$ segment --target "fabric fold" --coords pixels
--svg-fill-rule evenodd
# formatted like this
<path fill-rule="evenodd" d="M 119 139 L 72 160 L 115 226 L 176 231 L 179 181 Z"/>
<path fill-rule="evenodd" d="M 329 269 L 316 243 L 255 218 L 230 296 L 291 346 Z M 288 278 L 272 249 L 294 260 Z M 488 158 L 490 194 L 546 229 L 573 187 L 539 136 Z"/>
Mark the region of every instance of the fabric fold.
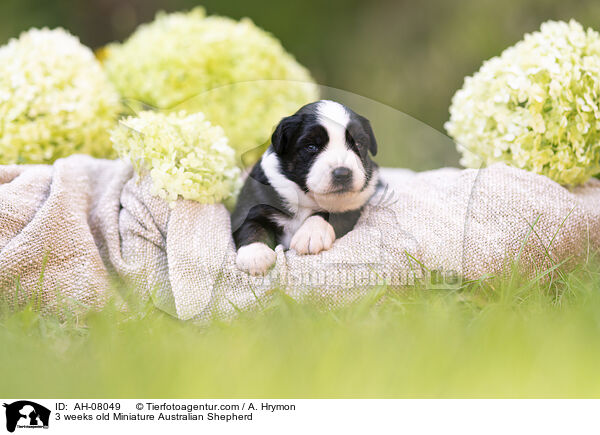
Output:
<path fill-rule="evenodd" d="M 104 306 L 120 290 L 134 291 L 141 300 L 151 299 L 157 307 L 183 320 L 205 321 L 213 317 L 230 318 L 240 311 L 259 309 L 279 290 L 298 300 L 315 299 L 332 308 L 351 303 L 376 285 L 407 286 L 426 279 L 433 285 L 453 285 L 458 280 L 501 274 L 517 258 L 523 273 L 531 276 L 560 264 L 563 271 L 584 260 L 600 248 L 600 180 L 593 179 L 581 187 L 566 188 L 540 175 L 498 164 L 480 170 L 447 168 L 419 173 L 401 169 L 381 169 L 384 186 L 370 201 L 353 230 L 335 242 L 331 250 L 315 255 L 300 255 L 277 246 L 276 264 L 265 277 L 252 277 L 236 269 L 229 213 L 223 205 L 177 200 L 172 206 L 152 194 L 150 178 L 139 179 L 127 163 L 77 155 L 55 161 L 54 165 L 0 166 L 0 297 L 19 305 L 33 301 L 45 312 L 80 314 Z"/>

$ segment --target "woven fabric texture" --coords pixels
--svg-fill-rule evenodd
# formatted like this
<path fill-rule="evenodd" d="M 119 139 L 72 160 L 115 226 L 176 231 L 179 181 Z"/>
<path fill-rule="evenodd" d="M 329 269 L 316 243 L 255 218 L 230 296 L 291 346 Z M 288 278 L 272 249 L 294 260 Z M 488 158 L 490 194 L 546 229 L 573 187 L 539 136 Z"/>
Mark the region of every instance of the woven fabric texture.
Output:
<path fill-rule="evenodd" d="M 36 296 L 44 312 L 67 310 L 80 314 L 103 306 L 123 288 L 134 289 L 142 299 L 150 298 L 158 307 L 183 320 L 205 321 L 213 317 L 228 318 L 243 310 L 259 309 L 277 289 L 298 300 L 315 299 L 334 308 L 351 302 L 382 282 L 395 286 L 407 286 L 418 280 L 437 286 L 452 286 L 461 280 L 504 273 L 516 258 L 525 274 L 537 274 L 558 265 L 565 270 L 600 248 L 600 181 L 595 179 L 580 187 L 568 189 L 543 176 L 499 164 L 481 170 L 448 168 L 418 173 L 400 169 L 382 169 L 382 177 L 386 184 L 369 202 L 354 230 L 336 241 L 332 249 L 317 255 L 301 256 L 277 246 L 277 262 L 265 277 L 251 277 L 237 269 L 228 210 L 221 204 L 206 205 L 180 199 L 172 207 L 150 193 L 149 178 L 139 180 L 127 163 L 78 155 L 59 160 L 53 165 L 13 165 L 0 167 L 0 294 L 10 301 L 23 304 Z"/>

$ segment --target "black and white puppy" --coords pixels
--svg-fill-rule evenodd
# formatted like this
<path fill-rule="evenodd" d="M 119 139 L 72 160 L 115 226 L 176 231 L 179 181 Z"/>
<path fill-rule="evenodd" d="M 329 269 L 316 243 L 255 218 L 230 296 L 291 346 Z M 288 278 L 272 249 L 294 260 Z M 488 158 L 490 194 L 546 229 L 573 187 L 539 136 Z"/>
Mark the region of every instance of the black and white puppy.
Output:
<path fill-rule="evenodd" d="M 241 191 L 236 208 L 232 215 L 233 238 L 237 247 L 237 267 L 253 275 L 264 274 L 274 262 L 276 257 L 272 247 L 277 243 L 294 250 L 299 254 L 314 254 L 330 249 L 336 237 L 341 237 L 353 228 L 360 215 L 362 208 L 375 191 L 378 183 L 378 166 L 370 159 L 369 154 L 376 155 L 377 144 L 369 121 L 343 105 L 329 100 L 322 100 L 305 106 L 293 115 L 282 119 L 272 136 L 271 145 L 251 171 Z"/>

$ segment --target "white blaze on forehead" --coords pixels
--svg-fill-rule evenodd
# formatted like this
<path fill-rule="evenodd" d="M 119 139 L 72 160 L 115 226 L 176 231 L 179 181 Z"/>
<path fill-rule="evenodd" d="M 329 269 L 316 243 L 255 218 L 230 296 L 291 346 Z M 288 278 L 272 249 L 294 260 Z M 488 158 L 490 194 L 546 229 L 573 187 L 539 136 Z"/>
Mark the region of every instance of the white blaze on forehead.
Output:
<path fill-rule="evenodd" d="M 349 114 L 344 106 L 338 103 L 328 100 L 321 100 L 317 107 L 318 119 L 325 127 L 333 127 L 332 129 L 336 130 L 343 129 L 344 134 L 345 136 L 345 130 L 350 120 Z"/>
<path fill-rule="evenodd" d="M 344 106 L 335 102 L 327 100 L 319 102 L 317 109 L 317 117 L 319 122 L 327 131 L 329 138 L 328 148 L 335 146 L 338 147 L 342 152 L 346 147 L 346 128 L 350 120 L 349 114 Z"/>
<path fill-rule="evenodd" d="M 366 177 L 363 165 L 356 153 L 349 148 L 346 142 L 346 129 L 350 121 L 350 114 L 343 105 L 329 100 L 322 100 L 317 107 L 317 120 L 326 129 L 329 140 L 325 147 L 315 160 L 307 178 L 307 187 L 312 191 L 318 194 L 326 193 L 336 188 L 332 184 L 331 171 L 338 167 L 348 167 L 352 172 L 352 190 L 356 191 L 361 189 L 364 185 Z"/>

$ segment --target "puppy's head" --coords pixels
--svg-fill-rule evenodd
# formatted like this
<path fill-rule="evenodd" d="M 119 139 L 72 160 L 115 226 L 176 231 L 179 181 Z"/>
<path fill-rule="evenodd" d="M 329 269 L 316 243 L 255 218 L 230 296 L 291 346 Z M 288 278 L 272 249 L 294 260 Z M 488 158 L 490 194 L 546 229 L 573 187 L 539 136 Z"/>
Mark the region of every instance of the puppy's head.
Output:
<path fill-rule="evenodd" d="M 341 104 L 331 101 L 323 100 L 303 106 L 297 113 L 282 120 L 272 135 L 272 147 L 279 159 L 281 173 L 294 182 L 306 193 L 310 195 L 326 210 L 338 212 L 357 208 L 363 205 L 374 189 L 376 166 L 369 156 L 377 153 L 377 144 L 369 121 Z"/>

